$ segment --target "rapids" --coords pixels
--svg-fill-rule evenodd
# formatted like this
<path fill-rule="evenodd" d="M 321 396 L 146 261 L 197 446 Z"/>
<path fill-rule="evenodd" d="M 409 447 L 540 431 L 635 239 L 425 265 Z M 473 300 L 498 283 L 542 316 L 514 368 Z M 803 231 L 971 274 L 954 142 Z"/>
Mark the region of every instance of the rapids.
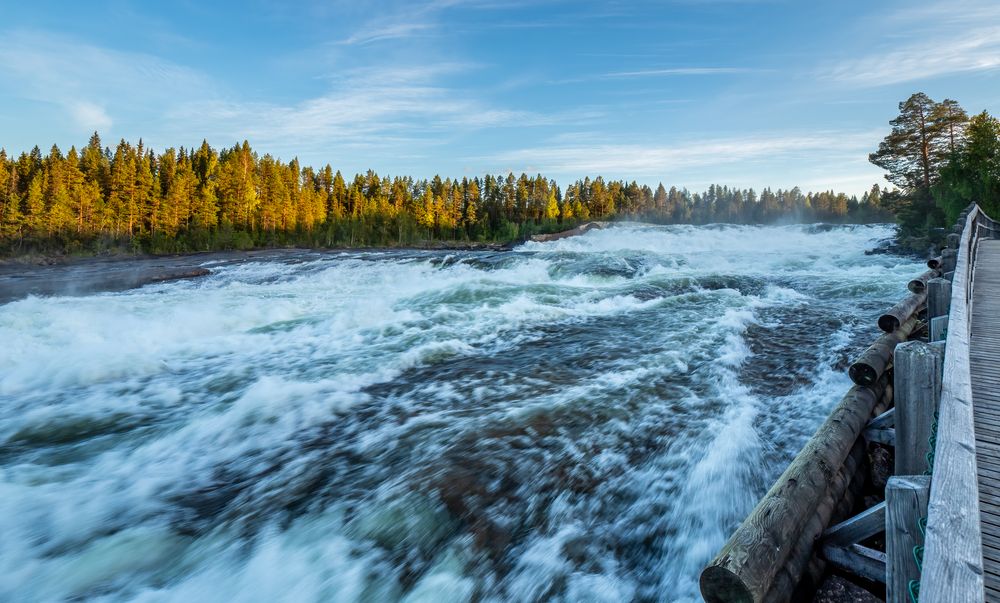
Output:
<path fill-rule="evenodd" d="M 849 386 L 845 362 L 876 336 L 875 316 L 905 293 L 906 280 L 924 270 L 915 260 L 863 252 L 893 234 L 889 226 L 624 226 L 549 243 L 521 245 L 512 252 L 300 252 L 242 262 L 209 263 L 210 277 L 85 296 L 30 297 L 0 306 L 0 601 L 201 601 L 698 601 L 697 574 Z"/>

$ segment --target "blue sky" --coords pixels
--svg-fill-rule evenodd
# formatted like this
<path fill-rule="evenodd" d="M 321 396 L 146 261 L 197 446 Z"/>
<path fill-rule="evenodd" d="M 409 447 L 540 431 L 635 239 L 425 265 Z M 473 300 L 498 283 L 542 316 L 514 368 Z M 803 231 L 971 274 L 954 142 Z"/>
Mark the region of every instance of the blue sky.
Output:
<path fill-rule="evenodd" d="M 740 186 L 843 190 L 858 193 L 884 179 L 865 159 L 885 134 L 898 102 L 918 90 L 937 100 L 953 97 L 971 112 L 1000 113 L 1000 2 L 979 0 L 927 1 L 684 0 L 623 2 L 482 0 L 277 2 L 273 1 L 61 2 L 0 0 L 0 147 L 16 153 L 38 146 L 84 144 L 95 128 L 107 144 L 141 138 L 156 149 L 199 144 L 204 137 L 217 148 L 248 138 L 257 151 L 318 166 L 328 163 L 346 173 L 373 169 L 384 174 L 460 176 L 511 171 L 540 172 L 561 182 L 592 174 L 701 189 L 712 182 Z"/>

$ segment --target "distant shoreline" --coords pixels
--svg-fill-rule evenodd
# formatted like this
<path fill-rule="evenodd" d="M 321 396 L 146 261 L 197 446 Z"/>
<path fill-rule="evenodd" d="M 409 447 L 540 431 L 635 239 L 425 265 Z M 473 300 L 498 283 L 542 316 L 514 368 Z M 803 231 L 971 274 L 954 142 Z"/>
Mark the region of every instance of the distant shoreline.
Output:
<path fill-rule="evenodd" d="M 262 261 L 290 259 L 303 254 L 318 253 L 324 254 L 423 251 L 506 252 L 525 242 L 487 243 L 453 241 L 449 242 L 436 241 L 421 245 L 366 247 L 279 247 L 242 250 L 202 251 L 165 254 L 121 253 L 102 255 L 28 255 L 10 258 L 0 258 L 0 305 L 31 296 L 78 295 L 129 290 L 156 283 L 199 278 L 211 274 L 211 270 L 203 266 L 209 262 L 219 265 L 235 264 L 250 261 Z M 569 230 L 530 238 L 536 242 L 552 241 L 584 234 L 590 230 L 609 227 L 610 223 L 588 223 Z M 895 237 L 866 252 L 870 254 L 887 254 L 915 257 L 919 254 L 904 245 Z"/>
<path fill-rule="evenodd" d="M 342 248 L 264 248 L 260 249 L 193 252 L 157 255 L 145 254 L 126 254 L 79 256 L 28 256 L 0 260 L 0 305 L 34 295 L 84 295 L 102 292 L 129 290 L 156 283 L 197 278 L 211 274 L 211 270 L 203 266 L 208 262 L 220 265 L 241 263 L 249 261 L 289 259 L 302 254 L 317 253 L 364 253 L 394 251 L 479 251 L 502 252 L 512 250 L 514 245 L 482 244 L 436 244 L 425 246 Z"/>

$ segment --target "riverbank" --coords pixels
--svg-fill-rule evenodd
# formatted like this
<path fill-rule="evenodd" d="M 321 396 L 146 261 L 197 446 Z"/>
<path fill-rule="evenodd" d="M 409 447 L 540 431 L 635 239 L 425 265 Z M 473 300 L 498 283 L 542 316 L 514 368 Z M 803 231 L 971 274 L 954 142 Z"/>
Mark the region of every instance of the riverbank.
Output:
<path fill-rule="evenodd" d="M 83 295 L 108 291 L 122 291 L 162 282 L 201 277 L 211 274 L 211 268 L 247 262 L 264 261 L 283 261 L 295 263 L 319 254 L 348 254 L 396 251 L 509 251 L 515 244 L 454 243 L 436 242 L 425 246 L 365 248 L 341 248 L 319 249 L 291 248 L 198 252 L 164 255 L 134 254 L 119 254 L 100 256 L 50 256 L 38 255 L 0 260 L 0 304 L 24 298 L 30 295 Z"/>
<path fill-rule="evenodd" d="M 489 243 L 465 241 L 431 241 L 417 245 L 376 247 L 324 248 L 272 248 L 245 250 L 211 251 L 156 255 L 146 254 L 111 253 L 104 255 L 74 255 L 32 254 L 0 259 L 0 304 L 33 295 L 82 295 L 105 291 L 123 291 L 161 282 L 205 276 L 212 272 L 204 264 L 222 265 L 250 261 L 288 260 L 305 253 L 352 253 L 398 251 L 484 251 L 501 252 L 510 250 L 524 241 L 518 240 L 504 243 Z M 581 235 L 593 229 L 605 228 L 609 224 L 602 222 L 592 222 L 561 232 L 529 237 L 533 241 L 548 241 Z"/>

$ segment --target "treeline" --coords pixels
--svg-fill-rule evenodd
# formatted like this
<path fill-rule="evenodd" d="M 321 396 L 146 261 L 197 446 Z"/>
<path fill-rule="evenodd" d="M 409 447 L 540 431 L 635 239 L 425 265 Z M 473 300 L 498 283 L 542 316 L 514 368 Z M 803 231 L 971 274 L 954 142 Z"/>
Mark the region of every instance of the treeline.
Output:
<path fill-rule="evenodd" d="M 899 104 L 899 115 L 890 122 L 892 129 L 869 160 L 887 171 L 886 178 L 900 189 L 883 196 L 883 204 L 895 208 L 904 241 L 910 241 L 910 246 L 921 250 L 935 238 L 935 229 L 953 223 L 963 208 L 976 201 L 991 216 L 1000 216 L 1000 122 L 985 111 L 970 118 L 965 110 L 954 100 L 934 101 L 923 93 L 915 93 Z"/>
<path fill-rule="evenodd" d="M 833 192 L 803 193 L 798 189 L 759 192 L 713 185 L 702 194 L 659 185 L 656 190 L 630 182 L 586 178 L 570 184 L 565 191 L 544 176 L 487 175 L 481 178 L 415 180 L 409 177 L 388 178 L 369 171 L 347 180 L 330 166 L 317 169 L 255 153 L 247 142 L 217 152 L 206 141 L 196 148 L 167 149 L 161 153 L 122 140 L 112 152 L 95 133 L 85 147 L 64 153 L 55 145 L 44 157 L 38 147 L 13 159 L 0 149 L 0 242 L 6 251 L 99 251 L 111 247 L 164 252 L 285 245 L 336 246 L 409 245 L 436 240 L 461 241 L 510 241 L 535 233 L 569 228 L 584 220 L 639 219 L 664 223 L 771 223 L 781 221 L 882 221 L 890 218 L 877 185 L 860 199 Z"/>

